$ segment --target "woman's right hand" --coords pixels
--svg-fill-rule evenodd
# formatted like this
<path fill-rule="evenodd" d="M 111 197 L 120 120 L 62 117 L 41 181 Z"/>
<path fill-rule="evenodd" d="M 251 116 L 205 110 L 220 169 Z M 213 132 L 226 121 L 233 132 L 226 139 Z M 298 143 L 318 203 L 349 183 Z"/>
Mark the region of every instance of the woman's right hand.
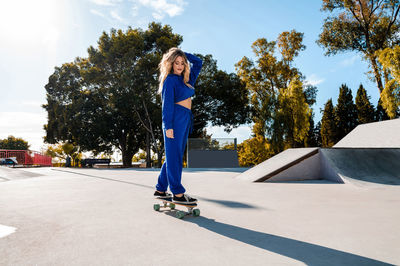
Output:
<path fill-rule="evenodd" d="M 173 129 L 170 129 L 166 130 L 166 136 L 169 138 L 174 138 Z"/>

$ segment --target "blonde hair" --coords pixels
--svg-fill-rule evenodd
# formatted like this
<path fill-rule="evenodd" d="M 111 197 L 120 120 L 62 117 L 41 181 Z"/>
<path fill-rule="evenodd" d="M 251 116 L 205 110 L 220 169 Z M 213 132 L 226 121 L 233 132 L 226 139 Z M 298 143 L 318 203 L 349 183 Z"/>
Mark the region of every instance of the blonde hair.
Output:
<path fill-rule="evenodd" d="M 182 73 L 183 77 L 183 80 L 186 85 L 192 88 L 194 88 L 188 83 L 189 81 L 190 70 L 190 66 L 187 59 L 185 54 L 181 49 L 174 47 L 170 49 L 169 50 L 169 51 L 163 55 L 161 62 L 159 64 L 160 73 L 159 80 L 160 82 L 158 92 L 160 94 L 162 93 L 163 85 L 164 82 L 169 73 L 173 73 L 173 64 L 175 61 L 177 57 L 181 56 L 184 60 L 184 69 Z"/>

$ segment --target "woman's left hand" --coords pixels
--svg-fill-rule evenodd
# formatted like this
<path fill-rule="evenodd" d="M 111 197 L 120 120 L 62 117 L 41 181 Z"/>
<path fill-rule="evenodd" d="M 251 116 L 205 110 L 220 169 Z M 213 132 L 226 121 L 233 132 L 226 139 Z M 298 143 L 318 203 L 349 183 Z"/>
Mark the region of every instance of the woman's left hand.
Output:
<path fill-rule="evenodd" d="M 166 131 L 166 136 L 169 138 L 174 138 L 174 134 L 173 129 L 169 129 L 167 130 Z"/>

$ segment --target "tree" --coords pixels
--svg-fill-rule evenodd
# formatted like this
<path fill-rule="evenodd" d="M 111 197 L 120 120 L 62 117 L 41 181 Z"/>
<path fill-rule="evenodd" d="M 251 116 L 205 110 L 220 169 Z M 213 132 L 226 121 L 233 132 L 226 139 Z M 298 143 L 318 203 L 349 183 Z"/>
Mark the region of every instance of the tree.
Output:
<path fill-rule="evenodd" d="M 303 83 L 297 79 L 293 79 L 289 84 L 288 88 L 282 88 L 278 96 L 278 107 L 276 110 L 275 119 L 272 125 L 273 130 L 281 133 L 279 134 L 274 134 L 271 140 L 273 145 L 278 148 L 279 151 L 289 148 L 300 147 L 304 147 L 310 126 L 311 109 L 306 101 L 306 97 L 303 91 Z"/>
<path fill-rule="evenodd" d="M 325 105 L 322 118 L 321 121 L 321 137 L 322 147 L 332 147 L 337 141 L 337 128 L 335 120 L 335 111 L 332 103 L 332 99 L 329 99 Z"/>
<path fill-rule="evenodd" d="M 0 140 L 0 149 L 15 150 L 28 150 L 30 146 L 27 141 L 26 141 L 21 138 L 17 138 L 11 135 L 7 138 L 2 140 Z"/>
<path fill-rule="evenodd" d="M 225 131 L 229 133 L 232 129 L 237 127 L 242 124 L 250 122 L 250 109 L 248 97 L 248 91 L 245 85 L 235 73 L 228 73 L 224 71 L 218 70 L 216 61 L 209 55 L 204 56 L 199 54 L 195 54 L 203 60 L 203 66 L 195 85 L 195 94 L 193 98 L 192 112 L 194 117 L 194 127 L 193 132 L 189 137 L 200 137 L 205 138 L 204 130 L 209 123 L 213 126 L 223 126 Z"/>
<path fill-rule="evenodd" d="M 74 123 L 80 121 L 73 118 L 74 110 L 72 110 L 73 99 L 78 99 L 81 95 L 80 91 L 82 78 L 81 77 L 79 67 L 73 63 L 67 63 L 59 67 L 55 67 L 54 73 L 49 77 L 48 84 L 46 84 L 45 88 L 47 92 L 47 104 L 41 106 L 47 111 L 48 117 L 48 123 L 44 127 L 46 134 L 44 141 L 53 144 L 60 140 L 63 140 L 73 142 L 72 135 L 69 129 L 74 128 Z"/>
<path fill-rule="evenodd" d="M 111 124 L 120 124 L 115 133 L 119 138 L 114 138 L 113 145 L 121 149 L 124 166 L 130 166 L 133 155 L 141 148 L 150 153 L 150 148 L 161 158 L 162 154 L 161 99 L 157 94 L 158 82 L 158 64 L 161 60 L 162 54 L 172 47 L 178 46 L 182 41 L 182 36 L 172 33 L 172 28 L 167 25 L 163 26 L 154 22 L 149 24 L 149 29 L 145 31 L 129 28 L 125 33 L 120 30 L 112 30 L 110 35 L 104 33 L 100 38 L 98 48 L 89 47 L 89 54 L 87 72 L 85 76 L 91 86 L 103 88 L 107 91 L 106 97 L 114 104 L 112 108 Z"/>
<path fill-rule="evenodd" d="M 73 167 L 74 166 L 79 166 L 75 164 L 76 161 L 81 159 L 82 158 L 82 154 L 79 147 L 75 146 L 70 143 L 67 142 L 63 143 L 59 143 L 55 145 L 49 145 L 46 151 L 45 150 L 45 154 L 53 158 L 62 159 L 62 160 L 66 160 L 67 156 L 70 156 L 72 158 L 71 162 Z"/>
<path fill-rule="evenodd" d="M 337 130 L 336 141 L 338 141 L 348 134 L 352 130 L 357 126 L 357 113 L 355 104 L 354 104 L 351 90 L 344 84 L 340 88 L 339 96 L 335 111 L 335 118 L 337 126 Z"/>
<path fill-rule="evenodd" d="M 334 55 L 339 52 L 353 51 L 360 52 L 365 60 L 369 62 L 375 80 L 380 93 L 384 90 L 384 79 L 387 75 L 381 68 L 377 59 L 376 51 L 399 44 L 400 40 L 399 30 L 400 26 L 398 19 L 400 8 L 400 0 L 323 0 L 322 6 L 322 10 L 329 12 L 334 15 L 325 19 L 322 32 L 319 36 L 317 43 L 326 49 L 326 55 Z"/>
<path fill-rule="evenodd" d="M 309 131 L 308 131 L 305 143 L 306 148 L 307 147 L 320 147 L 321 145 L 321 138 L 320 134 L 321 126 L 321 122 L 319 122 L 315 125 L 314 119 L 314 115 L 313 111 L 311 115 L 309 118 L 309 125 L 310 123 Z"/>
<path fill-rule="evenodd" d="M 382 106 L 382 102 L 381 98 L 379 98 L 377 106 L 375 113 L 374 121 L 381 121 L 388 120 L 390 119 L 385 110 Z"/>
<path fill-rule="evenodd" d="M 277 40 L 269 42 L 264 38 L 256 40 L 252 45 L 253 51 L 256 56 L 255 62 L 244 56 L 235 66 L 239 77 L 246 84 L 246 88 L 249 92 L 252 114 L 252 118 L 254 125 L 252 130 L 255 137 L 258 136 L 264 137 L 271 141 L 271 148 L 277 153 L 288 147 L 295 146 L 303 146 L 309 127 L 308 119 L 311 114 L 310 107 L 315 102 L 316 88 L 312 86 L 307 86 L 303 84 L 305 78 L 296 67 L 293 66 L 293 59 L 306 47 L 302 44 L 303 34 L 293 30 L 290 32 L 284 32 L 280 34 Z M 277 58 L 275 52 L 277 48 L 281 58 Z"/>
<path fill-rule="evenodd" d="M 368 96 L 366 91 L 362 85 L 361 83 L 357 92 L 356 99 L 357 118 L 358 124 L 360 124 L 369 123 L 374 121 L 374 116 L 375 112 L 374 108 L 371 104 L 370 101 L 370 97 Z"/>
<path fill-rule="evenodd" d="M 156 93 L 158 84 L 157 77 L 157 67 L 163 53 L 173 46 L 177 46 L 182 40 L 181 36 L 172 33 L 172 29 L 168 26 L 163 27 L 159 24 L 151 23 L 148 30 L 134 29 L 130 28 L 126 31 L 112 29 L 109 35 L 104 31 L 98 42 L 98 48 L 88 47 L 88 58 L 77 58 L 74 63 L 64 65 L 60 68 L 56 68 L 55 73 L 49 78 L 49 82 L 46 86 L 48 103 L 45 107 L 49 114 L 49 122 L 45 127 L 47 134 L 46 139 L 50 144 L 59 141 L 69 141 L 80 146 L 84 150 L 91 150 L 96 154 L 100 152 L 111 152 L 113 145 L 121 150 L 124 166 L 131 166 L 133 155 L 142 147 L 150 145 L 149 140 L 146 144 L 146 134 L 150 135 L 152 146 L 159 154 L 163 154 L 159 149 L 162 137 L 161 122 L 161 107 L 160 98 Z"/>
<path fill-rule="evenodd" d="M 314 132 L 314 134 L 316 142 L 316 146 L 321 147 L 322 145 L 321 128 L 321 121 L 319 121 L 315 127 Z"/>
<path fill-rule="evenodd" d="M 237 145 L 239 165 L 242 167 L 247 167 L 256 165 L 270 158 L 273 154 L 270 145 L 266 139 L 262 136 L 255 136 L 255 137 L 248 139 Z"/>
<path fill-rule="evenodd" d="M 75 146 L 79 146 L 83 151 L 91 151 L 96 155 L 102 152 L 111 152 L 113 144 L 112 139 L 115 135 L 113 133 L 112 113 L 111 110 L 112 103 L 105 100 L 106 91 L 98 88 L 90 88 L 85 82 L 81 74 L 82 70 L 82 59 L 77 59 L 75 62 L 64 64 L 60 67 L 56 67 L 54 72 L 49 78 L 49 83 L 45 86 L 47 93 L 47 104 L 43 105 L 48 114 L 48 123 L 44 127 L 46 131 L 45 142 L 53 144 L 60 142 L 68 142 Z"/>
<path fill-rule="evenodd" d="M 392 119 L 399 116 L 400 110 L 399 108 L 400 104 L 400 46 L 398 45 L 393 48 L 387 48 L 383 50 L 377 52 L 379 62 L 382 64 L 384 70 L 387 75 L 387 81 L 384 89 L 381 94 L 382 104 L 385 109 L 388 116 Z"/>
<path fill-rule="evenodd" d="M 150 149 L 158 155 L 158 166 L 161 166 L 161 159 L 164 151 L 161 115 L 161 97 L 157 94 L 158 84 L 158 65 L 162 56 L 168 49 L 181 43 L 183 37 L 173 33 L 170 26 L 150 22 L 148 31 L 130 28 L 126 31 L 112 29 L 110 33 L 103 32 L 96 47 L 88 47 L 88 58 L 78 58 L 73 62 L 57 66 L 46 87 L 48 104 L 42 106 L 47 110 L 49 119 L 45 126 L 47 143 L 66 141 L 78 146 L 85 151 L 92 151 L 95 155 L 101 152 L 111 153 L 114 146 L 121 150 L 124 166 L 130 166 L 133 155 L 141 148 L 147 152 L 148 164 L 150 166 Z M 198 55 L 204 59 L 204 66 L 196 84 L 196 93 L 193 106 L 195 136 L 200 136 L 209 122 L 213 125 L 225 126 L 228 132 L 239 125 L 249 121 L 249 110 L 247 92 L 244 85 L 237 76 L 217 69 L 216 64 L 211 55 L 204 56 Z"/>

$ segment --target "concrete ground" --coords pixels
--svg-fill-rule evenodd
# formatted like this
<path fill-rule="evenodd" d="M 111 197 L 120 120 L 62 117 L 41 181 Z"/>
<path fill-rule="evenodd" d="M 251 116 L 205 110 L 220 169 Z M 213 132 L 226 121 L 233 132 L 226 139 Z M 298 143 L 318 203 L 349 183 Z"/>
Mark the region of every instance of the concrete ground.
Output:
<path fill-rule="evenodd" d="M 49 168 L 9 169 L 0 167 L 0 265 L 209 265 L 400 265 L 400 187 L 373 183 L 369 185 L 337 184 L 321 181 L 281 183 L 251 183 L 235 179 L 244 169 L 184 169 L 183 182 L 189 194 L 199 199 L 200 217 L 186 217 L 182 220 L 175 218 L 175 211 L 155 212 L 152 207 L 155 202 L 152 196 L 159 169 L 83 169 Z"/>

